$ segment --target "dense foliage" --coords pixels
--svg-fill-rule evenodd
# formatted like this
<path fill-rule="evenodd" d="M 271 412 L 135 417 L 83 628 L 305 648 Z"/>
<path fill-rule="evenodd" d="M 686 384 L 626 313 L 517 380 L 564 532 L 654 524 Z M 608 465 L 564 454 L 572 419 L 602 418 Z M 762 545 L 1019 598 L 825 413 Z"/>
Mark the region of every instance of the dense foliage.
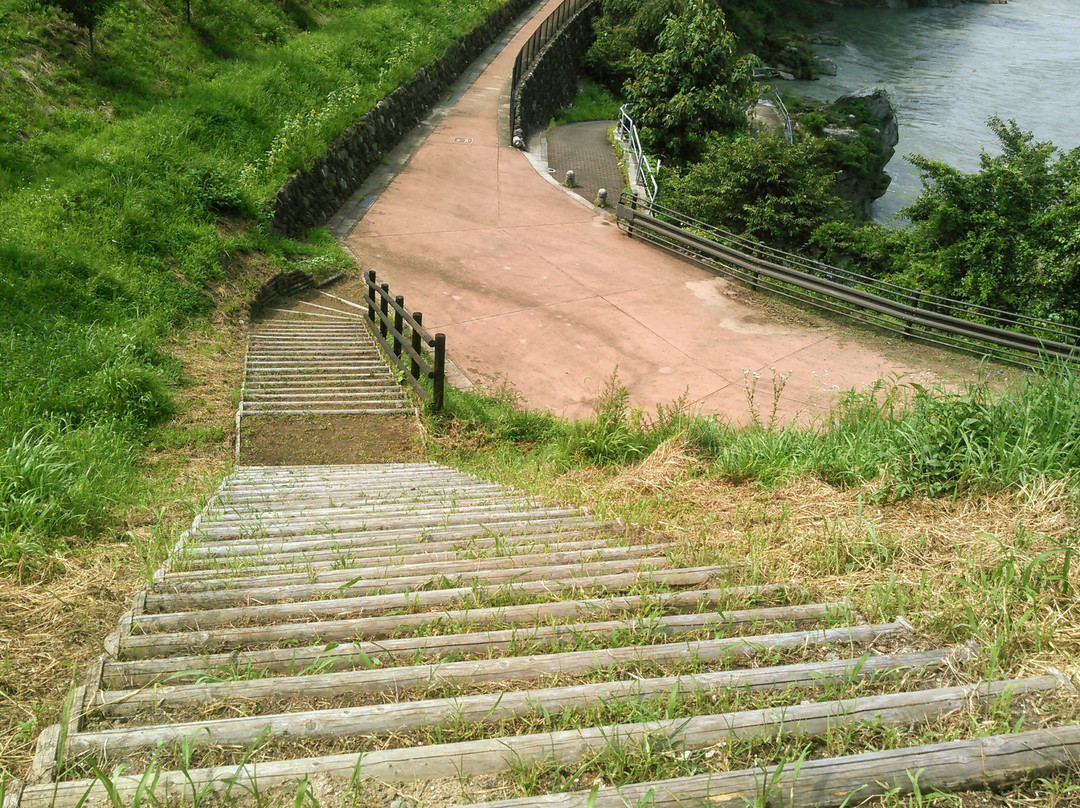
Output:
<path fill-rule="evenodd" d="M 979 171 L 967 173 L 917 155 L 910 158 L 923 174 L 925 191 L 904 214 L 911 226 L 901 229 L 864 222 L 871 198 L 883 190 L 882 168 L 893 152 L 882 134 L 883 121 L 869 118 L 856 99 L 825 107 L 788 99 L 797 122 L 796 143 L 790 146 L 769 137 L 744 135 L 746 110 L 754 98 L 749 53 L 795 60 L 805 55 L 793 30 L 820 15 L 821 3 L 779 3 L 768 0 L 604 0 L 587 64 L 597 79 L 627 97 L 650 150 L 667 159 L 662 202 L 711 224 L 790 250 L 938 294 L 1080 326 L 1080 148 L 1067 153 L 1035 140 L 1014 122 L 989 121 L 1000 143 L 1001 155 L 983 154 Z"/>
<path fill-rule="evenodd" d="M 714 140 L 701 160 L 690 166 L 680 175 L 664 181 L 661 198 L 662 204 L 731 232 L 787 250 L 803 249 L 822 222 L 841 214 L 843 206 L 835 191 L 835 177 L 822 158 L 820 141 L 804 138 L 792 145 L 777 137 L 756 137 L 747 134 L 735 138 Z"/>
<path fill-rule="evenodd" d="M 995 156 L 983 152 L 980 169 L 968 175 L 946 164 L 917 156 L 910 158 L 923 174 L 924 192 L 904 213 L 911 221 L 904 280 L 939 294 L 957 296 L 988 306 L 1080 325 L 1080 147 L 1065 153 L 1021 130 L 1015 121 L 1004 122 L 994 117 L 988 124 L 998 138 L 1002 153 Z"/>
<path fill-rule="evenodd" d="M 705 0 L 688 0 L 680 14 L 668 17 L 656 43 L 656 50 L 650 53 L 638 52 L 632 60 L 632 76 L 624 85 L 625 95 L 647 146 L 681 163 L 701 156 L 710 137 L 740 131 L 747 127 L 746 107 L 757 98 L 758 88 L 753 76 L 755 62 L 752 58 L 736 56 L 736 39 L 726 28 L 724 14 Z"/>

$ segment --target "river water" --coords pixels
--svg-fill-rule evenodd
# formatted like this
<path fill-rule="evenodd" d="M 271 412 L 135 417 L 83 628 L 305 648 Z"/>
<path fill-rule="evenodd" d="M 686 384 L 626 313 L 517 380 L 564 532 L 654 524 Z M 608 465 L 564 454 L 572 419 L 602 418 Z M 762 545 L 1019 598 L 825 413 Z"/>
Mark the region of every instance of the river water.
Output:
<path fill-rule="evenodd" d="M 874 220 L 885 222 L 917 197 L 922 187 L 917 170 L 903 157 L 913 153 L 940 160 L 966 171 L 978 169 L 980 148 L 999 154 L 996 138 L 984 123 L 991 115 L 1015 119 L 1021 128 L 1066 150 L 1080 145 L 1080 0 L 1010 0 L 1007 5 L 964 4 L 951 8 L 904 9 L 838 9 L 833 20 L 816 30 L 840 37 L 843 46 L 816 46 L 817 53 L 838 63 L 839 75 L 810 82 L 781 82 L 779 87 L 826 101 L 861 87 L 886 87 L 898 108 L 899 142 L 896 155 L 887 168 L 894 179 L 886 195 L 874 203 Z"/>

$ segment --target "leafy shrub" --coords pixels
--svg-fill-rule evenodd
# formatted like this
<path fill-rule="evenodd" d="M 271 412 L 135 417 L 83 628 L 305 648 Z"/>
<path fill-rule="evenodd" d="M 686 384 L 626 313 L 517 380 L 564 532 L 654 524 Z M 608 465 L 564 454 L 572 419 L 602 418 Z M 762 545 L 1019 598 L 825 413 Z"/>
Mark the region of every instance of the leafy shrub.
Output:
<path fill-rule="evenodd" d="M 956 296 L 995 308 L 1016 311 L 1080 326 L 1080 147 L 1065 153 L 1047 142 L 1036 142 L 1032 134 L 1021 130 L 1015 122 L 991 118 L 988 125 L 998 137 L 1003 153 L 998 156 L 982 155 L 980 170 L 969 175 L 941 162 L 914 156 L 910 158 L 923 174 L 924 193 L 902 213 L 912 221 L 908 255 L 909 267 L 899 279 L 943 295 Z"/>
<path fill-rule="evenodd" d="M 730 134 L 747 128 L 746 108 L 757 97 L 758 87 L 752 76 L 756 59 L 736 56 L 736 38 L 727 30 L 723 12 L 705 0 L 688 0 L 681 14 L 668 18 L 657 40 L 655 53 L 638 53 L 632 60 L 633 73 L 623 87 L 630 106 L 647 147 L 680 163 L 695 160 L 703 153 L 710 138 L 718 134 Z"/>
<path fill-rule="evenodd" d="M 662 203 L 701 220 L 746 237 L 788 250 L 800 250 L 822 222 L 842 213 L 842 205 L 834 190 L 834 176 L 822 164 L 820 143 L 811 139 L 790 144 L 780 138 L 766 136 L 752 137 L 747 135 L 728 140 L 715 140 L 700 161 L 686 169 L 682 175 L 665 180 L 661 196 Z"/>

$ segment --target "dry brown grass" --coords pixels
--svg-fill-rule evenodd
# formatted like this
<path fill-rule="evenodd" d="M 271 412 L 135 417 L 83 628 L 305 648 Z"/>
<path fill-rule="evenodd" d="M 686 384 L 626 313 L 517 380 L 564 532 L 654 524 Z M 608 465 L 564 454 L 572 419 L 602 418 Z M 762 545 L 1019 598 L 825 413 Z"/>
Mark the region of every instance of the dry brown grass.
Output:
<path fill-rule="evenodd" d="M 1063 576 L 1064 547 L 1075 545 L 1079 522 L 1069 481 L 1043 482 L 1024 489 L 952 498 L 917 497 L 889 504 L 876 499 L 870 486 L 842 489 L 807 476 L 767 489 L 715 475 L 678 440 L 662 444 L 650 458 L 621 471 L 590 469 L 567 472 L 558 482 L 567 497 L 597 504 L 602 512 L 629 518 L 678 538 L 690 553 L 703 549 L 732 561 L 749 560 L 754 580 L 802 580 L 816 599 L 851 598 L 871 621 L 903 613 L 930 638 L 943 643 L 972 639 L 999 646 L 1001 672 L 1018 675 L 1055 668 L 1075 678 L 1080 650 L 1080 564 L 1072 563 Z"/>
<path fill-rule="evenodd" d="M 217 293 L 224 305 L 205 329 L 185 332 L 170 347 L 182 365 L 184 381 L 176 392 L 180 412 L 169 425 L 171 433 L 193 435 L 209 430 L 220 439 L 187 441 L 178 446 L 164 443 L 148 450 L 144 462 L 158 493 L 152 500 L 118 517 L 109 535 L 91 543 L 74 538 L 71 551 L 53 556 L 31 573 L 0 578 L 0 702 L 0 775 L 23 776 L 28 769 L 39 731 L 58 720 L 68 687 L 82 676 L 89 662 L 102 652 L 102 643 L 137 592 L 145 586 L 147 573 L 159 564 L 166 549 L 187 526 L 232 460 L 233 420 L 244 350 L 236 291 L 225 287 Z"/>

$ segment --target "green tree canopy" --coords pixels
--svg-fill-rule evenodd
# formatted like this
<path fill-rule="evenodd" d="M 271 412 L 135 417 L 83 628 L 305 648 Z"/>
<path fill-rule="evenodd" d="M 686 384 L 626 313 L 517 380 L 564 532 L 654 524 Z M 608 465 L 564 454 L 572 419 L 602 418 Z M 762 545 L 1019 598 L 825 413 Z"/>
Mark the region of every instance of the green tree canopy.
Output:
<path fill-rule="evenodd" d="M 995 116 L 987 122 L 1000 141 L 1002 155 L 982 154 L 980 171 L 968 174 L 940 162 L 916 156 L 908 158 L 923 172 L 924 193 L 902 213 L 912 220 L 907 281 L 937 293 L 961 297 L 987 306 L 1080 324 L 1080 147 L 1067 153 L 1046 142 L 1036 142 L 1032 134 L 1021 130 L 1015 121 L 1004 122 Z"/>
<path fill-rule="evenodd" d="M 843 205 L 835 191 L 835 177 L 821 157 L 819 141 L 805 140 L 790 144 L 784 139 L 767 135 L 757 136 L 744 135 L 734 139 L 716 140 L 700 160 L 681 175 L 664 181 L 663 204 L 737 234 L 787 250 L 801 250 L 822 221 L 842 214 Z"/>
<path fill-rule="evenodd" d="M 753 76 L 754 56 L 736 57 L 736 39 L 726 28 L 724 14 L 714 0 L 688 0 L 682 12 L 668 18 L 653 53 L 638 52 L 633 61 L 633 73 L 624 86 L 634 118 L 650 148 L 679 163 L 693 161 L 704 152 L 710 135 L 740 132 L 748 126 L 747 107 L 757 98 L 758 88 Z"/>

